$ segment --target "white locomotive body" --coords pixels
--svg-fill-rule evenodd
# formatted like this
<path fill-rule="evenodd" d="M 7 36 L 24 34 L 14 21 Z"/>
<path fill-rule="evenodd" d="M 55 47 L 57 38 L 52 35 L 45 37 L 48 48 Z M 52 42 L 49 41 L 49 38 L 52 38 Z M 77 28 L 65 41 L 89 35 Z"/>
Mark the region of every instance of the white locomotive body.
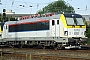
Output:
<path fill-rule="evenodd" d="M 50 46 L 60 48 L 64 47 L 64 48 L 66 47 L 67 48 L 71 46 L 76 46 L 81 45 L 86 43 L 88 39 L 85 36 L 86 27 L 83 20 L 81 15 L 77 14 L 56 14 L 58 15 L 53 15 L 48 17 L 32 18 L 24 20 L 15 21 L 11 21 L 5 22 L 5 23 L 3 27 L 2 37 L 4 42 L 6 43 L 4 44 L 11 45 L 17 45 L 21 46 L 26 45 L 40 45 L 45 46 L 43 47 Z"/>

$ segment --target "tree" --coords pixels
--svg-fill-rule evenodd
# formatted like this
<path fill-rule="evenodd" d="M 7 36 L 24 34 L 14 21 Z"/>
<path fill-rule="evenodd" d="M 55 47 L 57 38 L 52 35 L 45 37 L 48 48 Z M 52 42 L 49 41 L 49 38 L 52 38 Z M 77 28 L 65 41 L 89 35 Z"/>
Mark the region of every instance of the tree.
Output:
<path fill-rule="evenodd" d="M 49 4 L 37 12 L 38 14 L 49 13 L 53 12 L 54 13 L 64 13 L 62 12 L 67 13 L 75 13 L 74 8 L 68 4 L 63 0 L 57 0 L 59 1 L 55 1 Z"/>
<path fill-rule="evenodd" d="M 90 37 L 90 24 L 89 26 L 86 22 L 86 35 L 89 39 Z"/>
<path fill-rule="evenodd" d="M 0 23 L 2 18 L 1 16 L 1 12 L 0 14 Z"/>
<path fill-rule="evenodd" d="M 18 19 L 14 17 L 10 16 L 12 17 L 7 17 L 6 16 L 5 21 L 3 21 L 3 18 L 1 14 L 0 15 L 0 22 L 13 21 L 18 21 Z"/>
<path fill-rule="evenodd" d="M 88 37 L 88 43 L 90 46 L 90 24 L 87 24 L 87 21 L 86 23 L 86 37 Z"/>

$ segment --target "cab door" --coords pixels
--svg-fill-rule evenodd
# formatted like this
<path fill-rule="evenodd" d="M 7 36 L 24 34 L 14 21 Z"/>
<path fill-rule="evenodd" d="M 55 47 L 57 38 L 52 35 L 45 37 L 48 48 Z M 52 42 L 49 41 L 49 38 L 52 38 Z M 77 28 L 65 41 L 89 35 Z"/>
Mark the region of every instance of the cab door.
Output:
<path fill-rule="evenodd" d="M 56 31 L 55 26 L 55 20 L 50 20 L 50 24 L 51 36 L 54 37 L 55 37 L 56 32 L 55 29 Z"/>
<path fill-rule="evenodd" d="M 51 28 L 50 26 L 51 32 L 51 36 L 54 37 L 59 37 L 60 32 L 58 31 L 60 30 L 59 27 L 59 20 L 55 19 L 50 21 L 51 23 L 50 22 Z"/>
<path fill-rule="evenodd" d="M 59 20 L 57 18 L 55 21 L 55 31 L 56 35 L 55 33 L 56 37 L 59 37 L 60 33 L 59 22 Z"/>

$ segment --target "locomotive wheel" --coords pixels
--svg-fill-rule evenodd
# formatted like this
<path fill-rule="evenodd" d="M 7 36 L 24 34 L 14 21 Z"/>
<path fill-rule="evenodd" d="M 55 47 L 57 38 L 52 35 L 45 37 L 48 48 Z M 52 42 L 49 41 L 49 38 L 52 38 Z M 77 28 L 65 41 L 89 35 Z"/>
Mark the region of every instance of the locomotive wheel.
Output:
<path fill-rule="evenodd" d="M 53 50 L 58 50 L 60 48 L 57 46 L 53 48 L 55 49 Z"/>
<path fill-rule="evenodd" d="M 53 49 L 57 50 L 61 49 L 65 49 L 65 47 L 59 44 Z"/>
<path fill-rule="evenodd" d="M 20 44 L 20 48 L 23 48 L 25 46 L 22 44 Z"/>
<path fill-rule="evenodd" d="M 54 47 L 54 50 L 57 50 L 57 47 Z"/>
<path fill-rule="evenodd" d="M 12 44 L 7 45 L 12 48 L 15 46 L 12 46 Z"/>
<path fill-rule="evenodd" d="M 44 45 L 43 49 L 47 48 L 45 47 Z"/>
<path fill-rule="evenodd" d="M 22 48 L 24 46 L 20 44 L 15 46 L 18 48 Z"/>

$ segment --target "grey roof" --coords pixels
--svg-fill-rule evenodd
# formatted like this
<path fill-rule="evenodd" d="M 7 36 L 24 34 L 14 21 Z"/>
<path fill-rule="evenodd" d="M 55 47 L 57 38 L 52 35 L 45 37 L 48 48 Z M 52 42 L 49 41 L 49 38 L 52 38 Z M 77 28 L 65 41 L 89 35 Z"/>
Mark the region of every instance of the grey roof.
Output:
<path fill-rule="evenodd" d="M 31 22 L 41 20 L 48 20 L 55 19 L 59 19 L 61 14 L 56 14 L 58 15 L 48 16 L 50 17 L 45 17 L 35 18 L 31 18 L 23 20 L 13 21 L 8 21 L 5 23 L 6 25 L 9 24 L 16 24 L 24 22 Z"/>
<path fill-rule="evenodd" d="M 4 24 L 6 24 L 11 23 L 9 24 L 13 23 L 12 24 L 23 22 L 27 21 L 25 22 L 30 21 L 35 21 L 41 19 L 46 19 L 47 20 L 52 19 L 56 18 L 54 19 L 59 19 L 61 14 L 56 14 L 58 15 L 54 15 L 50 17 L 46 17 L 34 18 L 27 19 L 18 21 L 19 22 L 15 21 L 9 21 Z M 11 13 L 11 15 L 9 14 L 8 16 L 13 16 L 18 17 L 25 16 L 29 16 L 31 14 L 16 14 L 12 15 Z M 90 15 L 82 15 L 82 17 L 84 17 L 86 21 L 90 21 Z M 31 15 L 33 15 L 32 13 Z"/>
<path fill-rule="evenodd" d="M 19 17 L 26 16 L 35 15 L 33 14 L 7 14 L 7 16 Z M 90 21 L 90 15 L 82 15 L 82 17 L 84 17 L 86 21 Z"/>

